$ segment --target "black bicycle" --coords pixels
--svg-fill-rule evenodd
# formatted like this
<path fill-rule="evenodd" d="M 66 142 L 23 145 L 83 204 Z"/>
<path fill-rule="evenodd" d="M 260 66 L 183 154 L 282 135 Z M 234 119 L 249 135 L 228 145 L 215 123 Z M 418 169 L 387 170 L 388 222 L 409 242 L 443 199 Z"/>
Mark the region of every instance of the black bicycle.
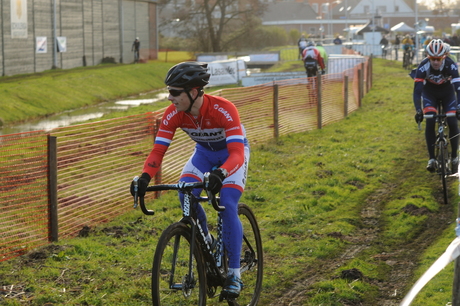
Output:
<path fill-rule="evenodd" d="M 406 46 L 406 49 L 404 50 L 403 57 L 403 68 L 408 70 L 412 68 L 412 63 L 413 53 L 412 46 L 408 45 L 410 46 Z"/>
<path fill-rule="evenodd" d="M 176 190 L 184 194 L 183 217 L 164 230 L 158 242 L 154 256 L 152 272 L 152 300 L 154 306 L 177 305 L 207 305 L 207 298 L 219 298 L 219 302 L 226 300 L 229 305 L 257 305 L 261 293 L 263 273 L 263 255 L 262 242 L 256 218 L 250 208 L 242 203 L 238 204 L 238 214 L 243 226 L 243 241 L 240 260 L 241 276 L 244 285 L 240 295 L 237 299 L 228 298 L 217 291 L 223 286 L 227 275 L 228 261 L 222 238 L 222 219 L 219 213 L 226 208 L 219 205 L 220 198 L 205 190 L 207 197 L 195 197 L 192 192 L 195 188 L 204 189 L 209 179 L 209 173 L 206 172 L 204 182 L 189 183 L 181 182 L 174 184 L 149 186 L 146 191 Z M 209 202 L 217 212 L 217 223 L 214 229 L 209 225 L 209 231 L 215 234 L 215 241 L 211 244 L 206 239 L 199 221 L 196 217 L 196 207 L 201 202 Z M 135 196 L 135 208 L 138 201 L 142 211 L 147 215 L 153 215 L 154 211 L 146 209 L 144 198 Z M 135 187 L 137 181 L 135 177 Z"/>
<path fill-rule="evenodd" d="M 435 118 L 438 132 L 436 136 L 435 148 L 436 168 L 435 172 L 441 176 L 443 189 L 444 203 L 448 205 L 448 199 L 447 178 L 451 173 L 451 156 L 449 150 L 450 143 L 447 131 L 448 125 L 447 127 L 446 117 L 455 117 L 457 113 L 442 113 L 441 109 L 438 108 L 439 114 L 432 114 L 424 115 L 424 118 Z"/>

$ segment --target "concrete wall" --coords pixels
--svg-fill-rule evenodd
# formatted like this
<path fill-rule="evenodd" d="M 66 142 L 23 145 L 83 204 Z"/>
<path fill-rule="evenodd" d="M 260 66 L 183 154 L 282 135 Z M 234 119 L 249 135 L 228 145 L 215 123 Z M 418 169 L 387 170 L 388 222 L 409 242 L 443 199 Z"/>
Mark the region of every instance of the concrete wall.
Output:
<path fill-rule="evenodd" d="M 131 47 L 135 37 L 140 37 L 141 45 L 141 59 L 157 59 L 156 18 L 156 1 L 150 0 L 2 0 L 0 6 L 0 76 L 39 72 L 55 68 L 67 69 L 82 66 L 99 65 L 105 58 L 117 62 L 130 63 L 134 61 Z M 27 37 L 12 37 L 12 19 L 20 16 L 27 22 Z M 56 19 L 56 37 L 66 37 L 66 52 L 54 52 L 54 15 Z M 36 53 L 36 37 L 47 37 L 46 53 Z"/>

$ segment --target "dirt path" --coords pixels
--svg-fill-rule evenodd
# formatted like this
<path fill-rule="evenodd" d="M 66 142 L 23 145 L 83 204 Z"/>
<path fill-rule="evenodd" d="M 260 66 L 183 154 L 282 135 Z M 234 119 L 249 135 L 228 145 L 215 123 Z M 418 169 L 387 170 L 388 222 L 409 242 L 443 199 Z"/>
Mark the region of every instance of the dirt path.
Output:
<path fill-rule="evenodd" d="M 398 306 L 411 285 L 413 272 L 416 267 L 416 261 L 422 250 L 426 248 L 437 239 L 439 234 L 449 225 L 453 217 L 452 211 L 448 209 L 442 209 L 434 213 L 422 208 L 412 207 L 407 207 L 403 209 L 409 213 L 429 215 L 425 229 L 419 234 L 416 240 L 409 244 L 401 245 L 396 249 L 383 253 L 372 256 L 383 261 L 392 268 L 387 277 L 392 282 L 379 282 L 367 279 L 360 271 L 352 269 L 348 271 L 349 277 L 362 278 L 379 288 L 379 297 L 374 305 L 385 306 Z M 308 277 L 295 280 L 295 286 L 280 298 L 272 302 L 270 306 L 292 306 L 303 305 L 306 293 L 310 290 L 313 284 L 331 277 L 338 267 L 345 265 L 348 261 L 370 247 L 381 243 L 379 236 L 381 229 L 381 214 L 386 202 L 391 196 L 393 191 L 397 188 L 397 184 L 389 185 L 370 196 L 361 211 L 361 221 L 364 226 L 355 232 L 353 236 L 341 237 L 351 243 L 347 249 L 342 253 L 340 257 L 335 259 L 334 265 L 330 265 L 330 260 L 317 265 L 313 267 L 309 267 L 299 274 Z M 365 304 L 347 304 L 342 305 L 353 306 L 360 306 Z M 442 203 L 442 197 L 440 193 L 438 202 Z"/>

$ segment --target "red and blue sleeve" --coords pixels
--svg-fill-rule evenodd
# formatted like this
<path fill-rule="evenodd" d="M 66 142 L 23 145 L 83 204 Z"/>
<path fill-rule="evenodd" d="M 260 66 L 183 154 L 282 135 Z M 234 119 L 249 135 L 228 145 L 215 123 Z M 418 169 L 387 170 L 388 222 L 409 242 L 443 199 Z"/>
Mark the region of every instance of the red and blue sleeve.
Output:
<path fill-rule="evenodd" d="M 151 178 L 154 177 L 159 170 L 164 156 L 171 143 L 177 128 L 178 127 L 177 122 L 179 122 L 178 114 L 173 105 L 171 105 L 165 112 L 162 119 L 162 123 L 160 125 L 158 133 L 155 139 L 154 145 L 152 150 L 144 163 L 143 172 L 149 174 Z"/>

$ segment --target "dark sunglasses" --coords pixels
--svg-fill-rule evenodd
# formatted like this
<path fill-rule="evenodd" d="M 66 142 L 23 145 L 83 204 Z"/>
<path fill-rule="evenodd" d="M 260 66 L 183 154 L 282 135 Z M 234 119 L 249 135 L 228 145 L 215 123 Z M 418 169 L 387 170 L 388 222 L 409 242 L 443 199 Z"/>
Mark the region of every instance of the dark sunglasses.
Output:
<path fill-rule="evenodd" d="M 185 89 L 180 90 L 174 89 L 168 89 L 169 93 L 174 97 L 176 97 L 180 95 L 182 93 L 186 91 Z"/>
<path fill-rule="evenodd" d="M 430 57 L 428 58 L 432 61 L 441 61 L 445 58 L 443 57 Z"/>

